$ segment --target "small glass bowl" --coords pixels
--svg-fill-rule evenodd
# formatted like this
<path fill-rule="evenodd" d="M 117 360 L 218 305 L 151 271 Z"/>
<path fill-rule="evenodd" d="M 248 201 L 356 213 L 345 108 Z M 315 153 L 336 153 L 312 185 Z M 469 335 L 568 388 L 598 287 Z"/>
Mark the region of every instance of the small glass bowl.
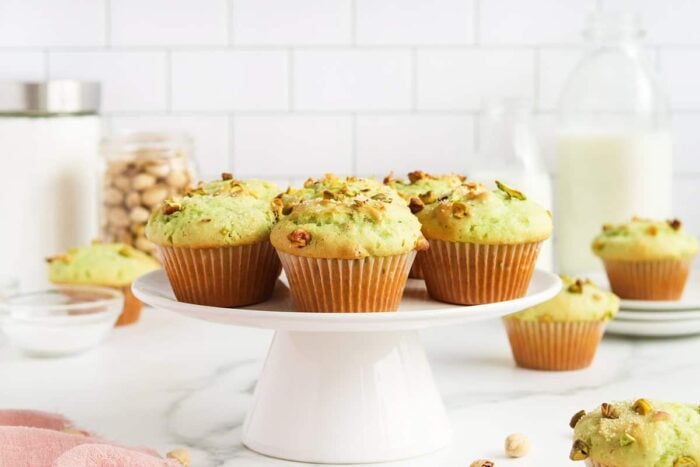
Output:
<path fill-rule="evenodd" d="M 0 300 L 15 294 L 19 291 L 19 283 L 17 278 L 8 275 L 0 274 Z"/>
<path fill-rule="evenodd" d="M 110 288 L 87 286 L 59 286 L 49 289 L 12 295 L 0 301 L 0 326 L 11 342 L 25 353 L 32 356 L 49 357 L 68 355 L 78 353 L 93 347 L 102 341 L 112 329 L 122 310 L 124 298 L 122 292 Z"/>

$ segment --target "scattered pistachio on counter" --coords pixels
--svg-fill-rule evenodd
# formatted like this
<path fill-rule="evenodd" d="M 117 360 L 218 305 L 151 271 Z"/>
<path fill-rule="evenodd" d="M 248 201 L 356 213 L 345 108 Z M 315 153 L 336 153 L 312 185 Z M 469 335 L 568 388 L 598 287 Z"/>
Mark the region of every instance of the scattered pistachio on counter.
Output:
<path fill-rule="evenodd" d="M 528 437 L 521 433 L 515 433 L 508 436 L 505 441 L 505 452 L 508 457 L 515 458 L 519 458 L 524 456 L 528 454 L 531 448 L 531 443 Z"/>
<path fill-rule="evenodd" d="M 490 460 L 483 459 L 479 459 L 474 461 L 470 464 L 470 467 L 495 467 L 495 462 L 494 462 Z"/>

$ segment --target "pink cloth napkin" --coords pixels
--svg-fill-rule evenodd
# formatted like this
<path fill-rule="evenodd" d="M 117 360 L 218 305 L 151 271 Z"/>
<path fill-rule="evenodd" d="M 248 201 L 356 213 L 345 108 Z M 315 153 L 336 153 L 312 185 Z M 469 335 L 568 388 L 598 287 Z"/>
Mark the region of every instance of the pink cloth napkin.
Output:
<path fill-rule="evenodd" d="M 0 467 L 119 467 L 123 466 L 138 467 L 181 467 L 189 465 L 188 455 L 181 453 L 177 456 L 180 460 L 173 458 L 164 459 L 153 450 L 146 448 L 127 448 L 102 439 L 89 432 L 76 429 L 70 421 L 61 415 L 43 412 L 26 410 L 0 410 Z"/>

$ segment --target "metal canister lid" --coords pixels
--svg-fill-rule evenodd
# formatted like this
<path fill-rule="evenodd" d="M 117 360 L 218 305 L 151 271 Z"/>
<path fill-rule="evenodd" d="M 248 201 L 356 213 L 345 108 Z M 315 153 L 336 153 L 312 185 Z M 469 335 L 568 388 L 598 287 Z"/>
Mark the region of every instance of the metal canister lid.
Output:
<path fill-rule="evenodd" d="M 98 112 L 100 103 L 100 82 L 87 82 L 72 80 L 51 80 L 36 82 L 16 82 L 0 81 L 0 115 L 19 115 L 34 116 L 76 114 L 93 114 Z"/>

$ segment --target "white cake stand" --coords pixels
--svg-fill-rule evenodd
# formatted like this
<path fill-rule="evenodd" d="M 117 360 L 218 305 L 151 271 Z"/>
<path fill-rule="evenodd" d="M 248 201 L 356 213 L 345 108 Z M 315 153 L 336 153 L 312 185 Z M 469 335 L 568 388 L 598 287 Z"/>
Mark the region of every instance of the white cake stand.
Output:
<path fill-rule="evenodd" d="M 177 312 L 195 318 L 223 324 L 275 329 L 275 335 L 255 391 L 255 401 L 244 423 L 243 442 L 250 449 L 272 457 L 312 463 L 366 463 L 405 459 L 438 450 L 451 442 L 451 428 L 417 331 L 424 328 L 497 318 L 540 303 L 554 296 L 560 289 L 559 279 L 552 274 L 536 270 L 526 296 L 517 300 L 469 307 L 435 302 L 428 297 L 422 281 L 409 280 L 399 311 L 380 313 L 294 313 L 287 286 L 280 280 L 272 298 L 264 303 L 240 309 L 217 308 L 176 302 L 164 271 L 158 270 L 143 276 L 134 283 L 133 291 L 139 299 L 155 307 Z"/>

